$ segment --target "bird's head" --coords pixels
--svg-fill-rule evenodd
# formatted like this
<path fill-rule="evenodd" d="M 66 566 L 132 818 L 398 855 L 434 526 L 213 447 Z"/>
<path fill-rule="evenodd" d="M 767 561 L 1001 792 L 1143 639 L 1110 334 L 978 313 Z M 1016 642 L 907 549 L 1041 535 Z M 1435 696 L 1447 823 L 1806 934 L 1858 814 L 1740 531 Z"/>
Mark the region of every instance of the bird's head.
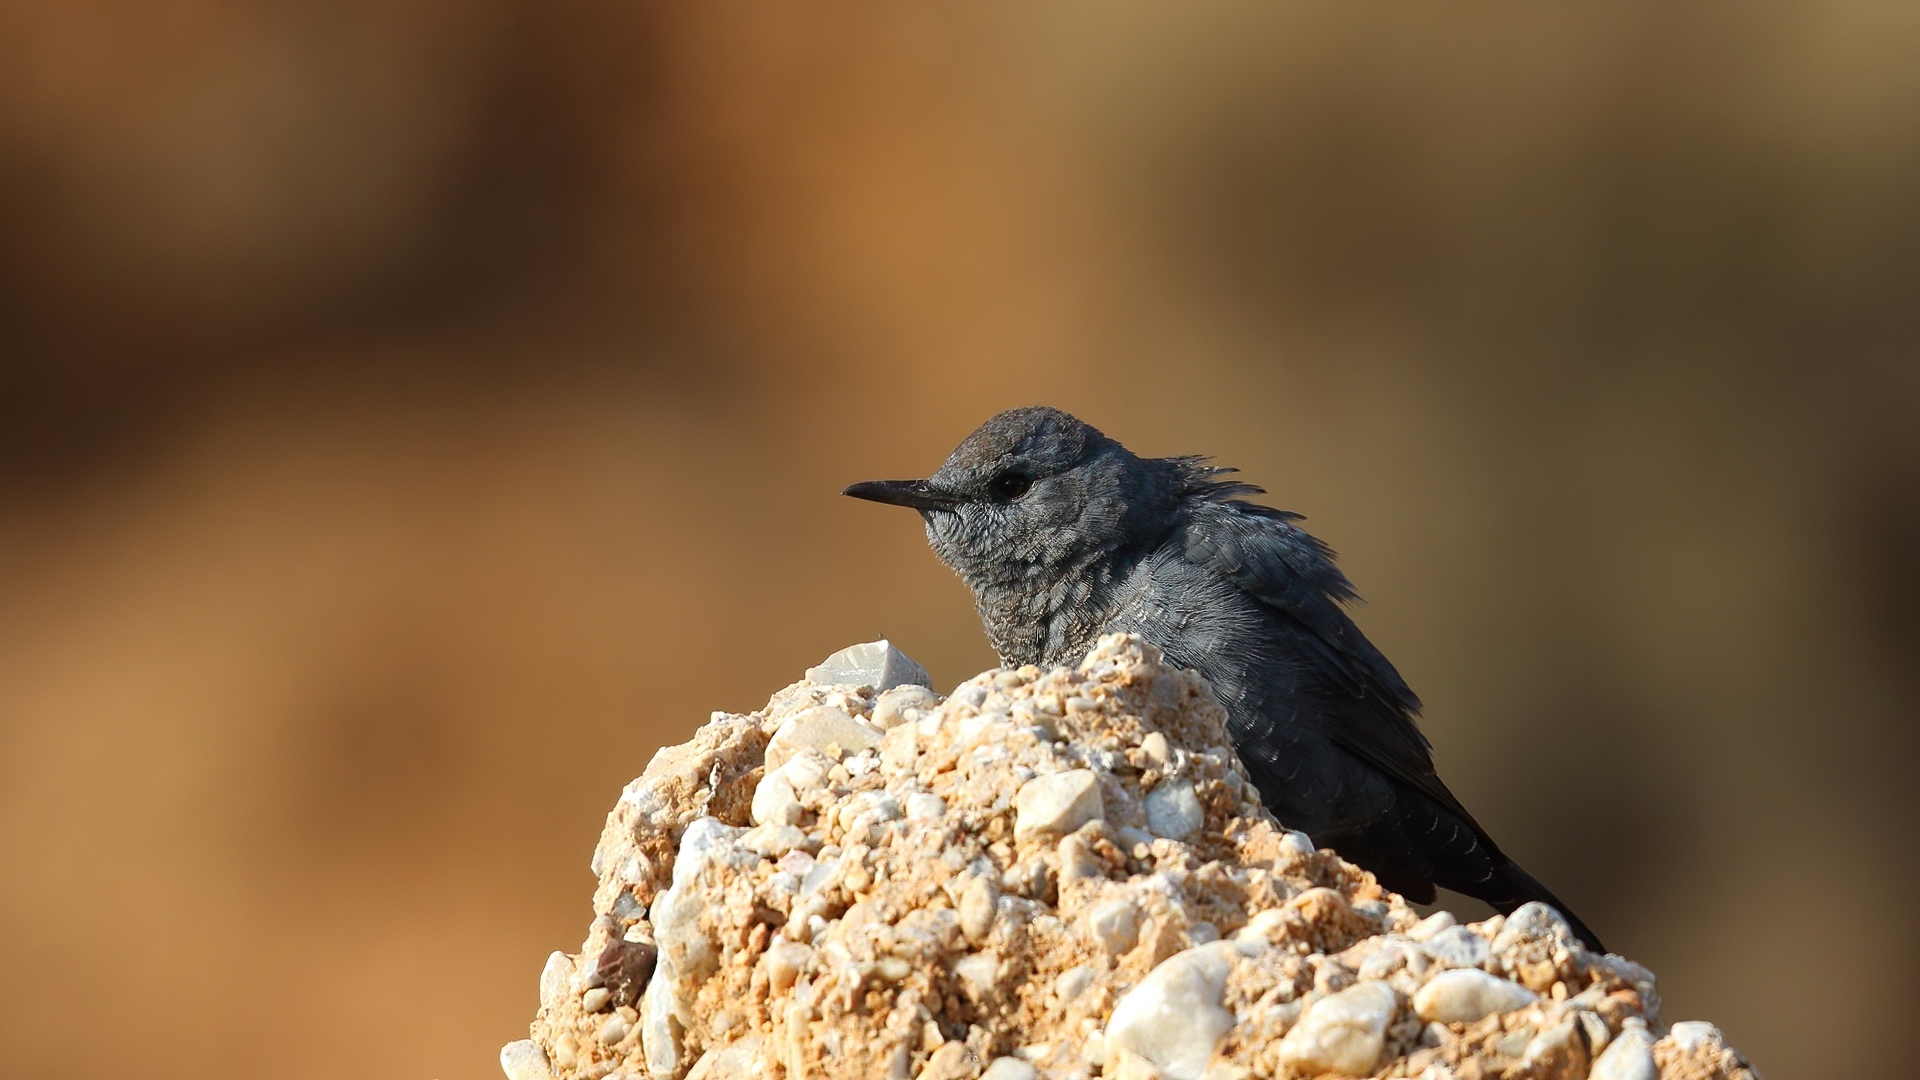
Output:
<path fill-rule="evenodd" d="M 922 514 L 931 546 L 976 592 L 1023 583 L 1047 584 L 1050 577 L 1077 572 L 1105 557 L 1157 541 L 1166 529 L 1180 489 L 1177 478 L 1165 462 L 1140 458 L 1096 429 L 1061 410 L 1029 406 L 997 414 L 966 438 L 932 477 L 923 480 L 863 482 L 844 489 L 848 496 L 917 509 Z"/>

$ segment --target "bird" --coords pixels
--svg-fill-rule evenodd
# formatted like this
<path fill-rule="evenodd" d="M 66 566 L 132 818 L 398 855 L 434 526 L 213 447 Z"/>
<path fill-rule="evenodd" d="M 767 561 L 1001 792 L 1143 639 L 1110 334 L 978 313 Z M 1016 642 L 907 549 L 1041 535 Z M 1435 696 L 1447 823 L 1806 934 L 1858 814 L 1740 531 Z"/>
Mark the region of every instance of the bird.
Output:
<path fill-rule="evenodd" d="M 1604 953 L 1600 940 L 1572 910 L 1504 852 L 1436 774 L 1429 741 L 1415 722 L 1423 704 L 1346 611 L 1359 598 L 1328 545 L 1299 526 L 1301 515 L 1249 501 L 1266 492 L 1203 456 L 1142 457 L 1066 411 L 1040 405 L 999 412 L 970 434 L 928 479 L 865 481 L 844 488 L 846 496 L 917 510 L 934 553 L 969 587 L 991 644 L 1006 667 L 1076 665 L 1104 634 L 1131 632 L 1154 644 L 1170 664 L 1200 672 L 1224 707 L 1236 750 L 1273 818 L 1372 873 L 1380 883 L 1416 903 L 1435 903 L 1437 886 L 1478 898 L 1504 914 L 1535 900 L 1555 908 L 1586 946 Z"/>

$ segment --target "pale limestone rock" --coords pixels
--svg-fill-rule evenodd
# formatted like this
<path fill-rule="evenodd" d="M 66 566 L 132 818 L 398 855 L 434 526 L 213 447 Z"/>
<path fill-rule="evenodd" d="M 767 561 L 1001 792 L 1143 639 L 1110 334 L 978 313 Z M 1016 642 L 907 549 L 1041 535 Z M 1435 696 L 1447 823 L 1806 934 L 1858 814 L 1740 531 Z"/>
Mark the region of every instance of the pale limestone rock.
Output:
<path fill-rule="evenodd" d="M 1667 1037 L 1682 1051 L 1691 1052 L 1704 1048 L 1717 1048 L 1725 1045 L 1723 1037 L 1719 1029 L 1711 1023 L 1702 1021 L 1681 1021 L 1671 1025 Z"/>
<path fill-rule="evenodd" d="M 872 712 L 872 722 L 884 730 L 889 730 L 904 723 L 916 720 L 939 703 L 939 696 L 925 685 L 909 684 L 888 689 L 876 699 Z"/>
<path fill-rule="evenodd" d="M 1222 711 L 1193 674 L 1167 669 L 1149 646 L 1109 637 L 1077 669 L 996 671 L 967 682 L 945 703 L 918 688 L 796 682 L 754 714 L 717 714 L 685 744 L 662 749 L 618 798 L 591 861 L 598 883 L 584 941 L 549 960 L 529 1041 L 502 1050 L 509 1080 L 715 1080 L 733 1076 L 980 1080 L 983 1073 L 1054 1078 L 1264 1080 L 1332 1067 L 1403 1076 L 1501 1075 L 1576 1080 L 1592 1052 L 1596 1080 L 1652 1080 L 1655 1061 L 1690 1080 L 1754 1080 L 1753 1073 L 1707 1024 L 1678 1024 L 1660 1041 L 1653 974 L 1628 960 L 1586 952 L 1551 911 L 1525 909 L 1464 927 L 1443 914 L 1424 920 L 1367 875 L 1272 822 L 1232 757 Z M 614 941 L 646 944 L 651 967 L 613 981 L 597 965 Z M 1522 986 L 1543 997 L 1471 1023 L 1432 1024 L 1417 1014 L 1465 1015 L 1518 1003 Z M 1512 1000 L 1487 1004 L 1488 984 Z"/>
<path fill-rule="evenodd" d="M 1200 805 L 1192 784 L 1184 779 L 1163 781 L 1152 789 L 1145 798 L 1145 810 L 1149 829 L 1157 836 L 1175 840 L 1184 840 L 1204 823 L 1204 812 Z"/>
<path fill-rule="evenodd" d="M 1417 942 L 1424 942 L 1430 940 L 1436 935 L 1457 925 L 1457 918 L 1450 911 L 1440 910 L 1425 918 L 1405 932 L 1405 936 Z"/>
<path fill-rule="evenodd" d="M 869 687 L 878 692 L 909 684 L 930 688 L 931 679 L 923 668 L 884 639 L 852 646 L 834 653 L 815 667 L 808 669 L 805 676 L 808 682 L 826 685 L 845 685 Z"/>
<path fill-rule="evenodd" d="M 1014 830 L 1017 837 L 1040 832 L 1063 833 L 1071 832 L 1088 822 L 1105 816 L 1098 775 L 1091 770 L 1082 768 L 1036 777 L 1021 785 L 1015 800 L 1017 815 Z"/>
<path fill-rule="evenodd" d="M 1222 997 L 1235 954 L 1234 944 L 1216 943 L 1187 950 L 1165 960 L 1116 1004 L 1106 1029 L 1107 1048 L 1123 1049 L 1150 1061 L 1169 1080 L 1199 1080 L 1219 1041 L 1234 1024 L 1234 1015 L 1222 1006 Z"/>
<path fill-rule="evenodd" d="M 1140 908 L 1131 900 L 1123 897 L 1104 901 L 1088 910 L 1085 916 L 1085 924 L 1092 939 L 1111 955 L 1118 956 L 1131 951 L 1138 941 Z"/>
<path fill-rule="evenodd" d="M 766 774 L 756 787 L 750 806 L 751 820 L 757 825 L 795 825 L 800 821 L 804 811 L 784 771 L 773 771 Z"/>
<path fill-rule="evenodd" d="M 1038 1074 L 1033 1066 L 1014 1057 L 1003 1056 L 994 1059 L 982 1075 L 981 1080 L 1037 1080 Z"/>
<path fill-rule="evenodd" d="M 507 1043 L 501 1050 L 499 1057 L 502 1070 L 508 1080 L 552 1080 L 548 1056 L 531 1038 Z"/>
<path fill-rule="evenodd" d="M 559 1001 L 570 993 L 574 970 L 573 959 L 564 952 L 555 951 L 550 953 L 543 967 L 539 982 L 539 993 L 542 1003 L 550 1005 Z"/>
<path fill-rule="evenodd" d="M 884 734 L 878 728 L 856 719 L 839 709 L 828 706 L 817 706 L 789 718 L 775 732 L 766 747 L 766 761 L 768 769 L 778 769 L 797 753 L 805 749 L 817 750 L 834 760 L 880 746 Z"/>
<path fill-rule="evenodd" d="M 1538 995 L 1517 983 L 1474 969 L 1444 971 L 1434 976 L 1413 995 L 1412 1004 L 1421 1020 L 1445 1024 L 1472 1023 L 1490 1014 L 1510 1012 L 1525 1007 L 1538 999 Z"/>
<path fill-rule="evenodd" d="M 1588 1075 L 1588 1080 L 1660 1080 L 1660 1071 L 1653 1054 L 1653 1038 L 1643 1029 L 1628 1029 L 1615 1037 L 1607 1048 L 1593 1063 Z"/>
<path fill-rule="evenodd" d="M 973 878 L 963 889 L 959 905 L 959 926 L 968 940 L 978 943 L 987 939 L 992 929 L 996 913 L 998 895 L 991 877 L 983 874 Z"/>
<path fill-rule="evenodd" d="M 1384 1049 L 1386 1028 L 1394 1016 L 1398 999 L 1392 987 L 1380 982 L 1363 982 L 1322 999 L 1309 1008 L 1281 1042 L 1280 1053 L 1282 1061 L 1299 1070 L 1310 1073 L 1332 1072 L 1347 1076 L 1365 1076 L 1372 1072 Z"/>

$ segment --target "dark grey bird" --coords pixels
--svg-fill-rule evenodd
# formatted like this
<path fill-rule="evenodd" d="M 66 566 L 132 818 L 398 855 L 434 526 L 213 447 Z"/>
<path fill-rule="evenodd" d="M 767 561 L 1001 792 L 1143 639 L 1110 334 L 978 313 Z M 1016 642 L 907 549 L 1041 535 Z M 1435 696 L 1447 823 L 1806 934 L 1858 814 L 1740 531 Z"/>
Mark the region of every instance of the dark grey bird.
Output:
<path fill-rule="evenodd" d="M 1506 855 L 1437 776 L 1427 740 L 1414 721 L 1422 705 L 1400 675 L 1343 610 L 1357 596 L 1326 545 L 1296 524 L 1301 516 L 1244 500 L 1264 489 L 1223 478 L 1236 470 L 1211 466 L 1201 457 L 1142 458 L 1075 417 L 1050 407 L 1028 407 L 999 413 L 966 438 L 930 479 L 855 483 L 844 494 L 918 510 L 935 553 L 970 587 L 993 645 L 1006 665 L 1076 665 L 1102 633 L 1131 632 L 1157 645 L 1172 664 L 1200 671 L 1225 706 L 1238 753 L 1275 818 L 1372 872 L 1384 885 L 1417 902 L 1433 903 L 1437 885 L 1479 898 L 1505 913 L 1533 900 L 1553 905 L 1591 948 L 1601 942 L 1562 902 Z"/>

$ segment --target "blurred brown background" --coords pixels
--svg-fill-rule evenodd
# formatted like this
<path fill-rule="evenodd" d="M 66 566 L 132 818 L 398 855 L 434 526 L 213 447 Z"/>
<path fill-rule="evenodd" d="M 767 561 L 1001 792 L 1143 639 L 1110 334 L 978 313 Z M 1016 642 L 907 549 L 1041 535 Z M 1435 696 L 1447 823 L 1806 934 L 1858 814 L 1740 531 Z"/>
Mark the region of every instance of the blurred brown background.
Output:
<path fill-rule="evenodd" d="M 588 0 L 72 0 L 0 7 L 0 1038 L 4 1076 L 491 1078 L 497 1046 L 524 1033 L 545 952 L 577 946 L 589 917 L 587 856 L 621 783 L 715 708 L 749 709 L 837 646 L 886 633 L 949 684 L 992 663 L 962 588 L 931 558 L 911 518 L 835 496 L 852 479 L 923 474 L 991 410 L 1036 401 L 1068 406 L 1144 453 L 1213 452 L 1310 518 L 1373 603 L 1360 618 L 1426 699 L 1442 772 L 1499 838 L 1623 950 L 1659 970 L 1672 1018 L 1712 1018 L 1773 1077 L 1878 1075 L 1910 1045 L 1920 689 L 1920 63 L 1920 6 L 1871 0 L 1438 9 L 1204 5 L 686 6 Z"/>

